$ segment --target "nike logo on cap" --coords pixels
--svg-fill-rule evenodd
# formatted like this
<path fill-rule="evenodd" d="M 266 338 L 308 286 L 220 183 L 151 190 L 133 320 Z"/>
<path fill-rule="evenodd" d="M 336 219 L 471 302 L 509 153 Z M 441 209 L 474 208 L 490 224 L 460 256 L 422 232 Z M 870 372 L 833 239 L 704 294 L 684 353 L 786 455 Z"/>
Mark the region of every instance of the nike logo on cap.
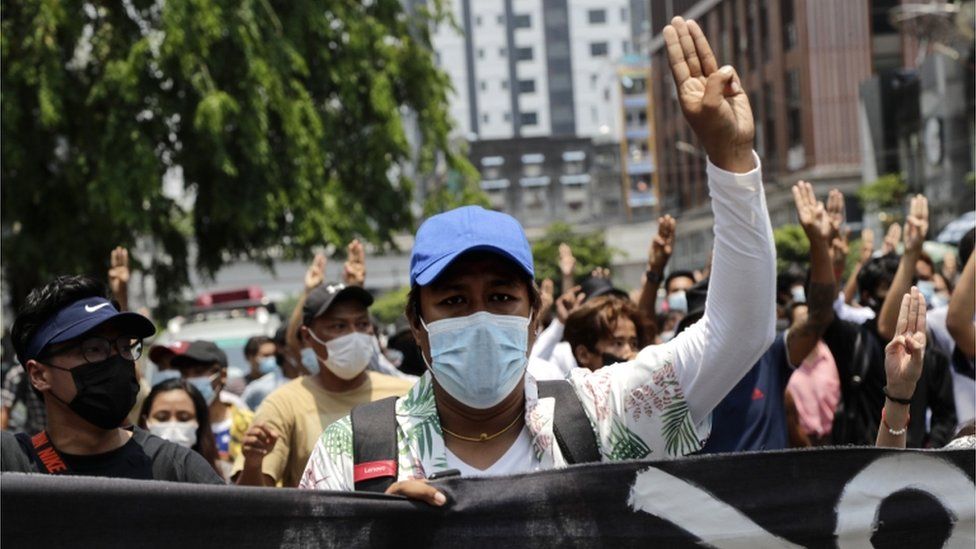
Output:
<path fill-rule="evenodd" d="M 94 306 L 90 306 L 86 305 L 85 308 L 86 312 L 91 313 L 92 313 L 100 309 L 110 305 L 110 303 L 104 303 Z"/>

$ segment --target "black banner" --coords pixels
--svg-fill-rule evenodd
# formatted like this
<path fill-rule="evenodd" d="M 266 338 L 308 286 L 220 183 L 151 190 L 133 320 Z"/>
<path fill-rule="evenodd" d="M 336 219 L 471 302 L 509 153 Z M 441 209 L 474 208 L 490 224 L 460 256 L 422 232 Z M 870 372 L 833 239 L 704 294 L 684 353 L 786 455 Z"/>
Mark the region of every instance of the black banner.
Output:
<path fill-rule="evenodd" d="M 976 488 L 973 483 L 976 454 L 972 451 L 898 451 L 869 448 L 845 448 L 694 457 L 668 462 L 633 462 L 582 466 L 513 477 L 449 479 L 435 483 L 449 498 L 443 509 L 384 495 L 300 491 L 289 489 L 198 486 L 172 483 L 5 473 L 0 476 L 0 543 L 4 547 L 394 547 L 511 548 L 520 547 L 663 546 L 764 547 L 973 547 L 976 543 Z"/>

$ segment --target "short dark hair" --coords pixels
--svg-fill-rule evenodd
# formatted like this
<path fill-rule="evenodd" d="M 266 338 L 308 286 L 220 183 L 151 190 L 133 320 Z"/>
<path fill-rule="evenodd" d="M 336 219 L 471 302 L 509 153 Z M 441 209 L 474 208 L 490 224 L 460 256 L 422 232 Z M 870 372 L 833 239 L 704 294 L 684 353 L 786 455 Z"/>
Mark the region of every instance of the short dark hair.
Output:
<path fill-rule="evenodd" d="M 638 346 L 642 348 L 648 343 L 646 337 L 645 320 L 638 309 L 631 300 L 612 295 L 598 297 L 584 303 L 568 316 L 565 326 L 564 337 L 574 352 L 578 345 L 583 345 L 586 349 L 595 352 L 597 341 L 613 336 L 613 331 L 621 318 L 628 318 L 634 323 L 637 334 Z"/>
<path fill-rule="evenodd" d="M 958 245 L 959 267 L 960 271 L 968 261 L 976 245 L 976 228 L 969 230 L 962 238 Z"/>
<path fill-rule="evenodd" d="M 217 472 L 222 474 L 217 463 L 219 456 L 209 417 L 209 409 L 205 400 L 199 390 L 186 380 L 177 378 L 163 381 L 154 386 L 143 402 L 138 419 L 139 427 L 147 428 L 148 415 L 156 398 L 160 394 L 175 390 L 182 390 L 186 392 L 193 404 L 198 426 L 196 433 L 198 442 L 191 448 L 204 457 Z"/>
<path fill-rule="evenodd" d="M 857 277 L 857 281 L 859 292 L 863 293 L 867 293 L 873 296 L 883 281 L 889 284 L 893 281 L 899 262 L 899 257 L 893 254 L 883 256 L 871 259 L 860 271 Z"/>
<path fill-rule="evenodd" d="M 251 358 L 257 354 L 261 346 L 267 343 L 277 344 L 274 340 L 266 336 L 254 336 L 248 339 L 244 347 L 244 354 L 246 358 Z"/>
<path fill-rule="evenodd" d="M 95 297 L 108 298 L 108 289 L 104 283 L 91 277 L 76 275 L 63 275 L 40 287 L 32 290 L 26 298 L 18 313 L 11 330 L 11 338 L 19 361 L 26 366 L 25 354 L 30 343 L 37 331 L 47 320 L 70 304 L 82 299 Z M 113 306 L 119 307 L 113 300 Z M 41 349 L 42 355 L 45 349 Z"/>
<path fill-rule="evenodd" d="M 666 278 L 664 284 L 664 289 L 667 291 L 671 281 L 677 278 L 685 277 L 691 279 L 693 283 L 696 281 L 695 276 L 693 272 L 688 270 L 677 270 L 671 272 Z"/>

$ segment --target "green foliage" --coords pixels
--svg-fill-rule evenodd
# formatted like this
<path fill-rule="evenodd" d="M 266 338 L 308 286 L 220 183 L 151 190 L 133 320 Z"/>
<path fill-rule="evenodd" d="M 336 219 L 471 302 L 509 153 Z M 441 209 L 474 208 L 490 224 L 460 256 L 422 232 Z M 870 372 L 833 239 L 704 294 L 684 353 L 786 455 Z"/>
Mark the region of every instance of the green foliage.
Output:
<path fill-rule="evenodd" d="M 861 186 L 857 191 L 857 195 L 862 204 L 866 208 L 872 206 L 882 209 L 894 207 L 900 205 L 908 189 L 900 174 L 887 174 L 880 177 L 873 182 Z"/>
<path fill-rule="evenodd" d="M 396 231 L 413 228 L 410 205 L 414 182 L 395 167 L 413 159 L 420 177 L 429 177 L 440 162 L 459 177 L 461 192 L 469 188 L 473 169 L 448 140 L 451 128 L 448 106 L 449 78 L 434 65 L 430 35 L 435 25 L 452 23 L 442 0 L 428 2 L 407 13 L 401 0 L 361 2 L 270 2 L 266 0 L 181 0 L 90 3 L 76 0 L 13 0 L 4 3 L 0 31 L 2 145 L 2 256 L 5 279 L 15 308 L 29 289 L 56 274 L 85 272 L 104 277 L 111 248 L 119 244 L 139 249 L 145 261 L 134 266 L 152 276 L 162 302 L 173 304 L 188 281 L 188 248 L 193 241 L 197 268 L 207 277 L 232 260 L 250 259 L 270 267 L 274 256 L 309 258 L 311 249 L 328 243 L 342 246 L 354 236 L 387 245 Z M 163 193 L 162 176 L 176 167 L 182 170 L 187 202 Z M 412 150 L 401 114 L 413 111 L 419 150 Z"/>
<path fill-rule="evenodd" d="M 552 279 L 559 286 L 561 279 L 561 274 L 558 263 L 559 253 L 559 245 L 564 242 L 571 247 L 573 254 L 576 259 L 576 266 L 574 276 L 577 281 L 587 277 L 596 267 L 609 267 L 614 254 L 617 250 L 607 245 L 601 232 L 581 233 L 575 233 L 569 224 L 561 222 L 551 224 L 543 237 L 535 241 L 532 245 L 536 276 L 537 280 Z"/>
<path fill-rule="evenodd" d="M 404 313 L 405 308 L 409 291 L 409 287 L 402 288 L 388 292 L 376 298 L 370 310 L 382 323 L 392 323 Z"/>
<path fill-rule="evenodd" d="M 776 251 L 777 272 L 781 273 L 786 271 L 791 264 L 806 265 L 809 261 L 809 241 L 801 226 L 797 224 L 789 224 L 776 228 L 773 232 Z"/>

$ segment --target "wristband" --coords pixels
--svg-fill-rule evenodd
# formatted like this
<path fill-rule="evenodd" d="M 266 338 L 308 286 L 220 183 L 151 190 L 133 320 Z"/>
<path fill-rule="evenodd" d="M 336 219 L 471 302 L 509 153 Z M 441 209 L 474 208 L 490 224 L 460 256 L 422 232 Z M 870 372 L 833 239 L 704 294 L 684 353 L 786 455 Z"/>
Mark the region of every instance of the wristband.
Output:
<path fill-rule="evenodd" d="M 887 423 L 886 418 L 886 414 L 884 408 L 882 410 L 882 418 L 881 416 L 882 423 L 887 430 L 890 435 L 895 436 L 901 436 L 906 434 L 908 426 L 910 422 L 910 414 L 906 414 L 906 421 L 905 426 L 901 429 L 895 430 Z"/>
<path fill-rule="evenodd" d="M 883 392 L 886 398 L 896 403 L 904 405 L 911 405 L 911 398 L 907 399 L 897 398 L 890 395 L 888 391 L 887 386 L 883 387 Z"/>
<path fill-rule="evenodd" d="M 662 279 L 662 275 L 658 272 L 651 269 L 649 269 L 645 272 L 647 283 L 652 284 L 656 284 L 660 283 Z"/>

